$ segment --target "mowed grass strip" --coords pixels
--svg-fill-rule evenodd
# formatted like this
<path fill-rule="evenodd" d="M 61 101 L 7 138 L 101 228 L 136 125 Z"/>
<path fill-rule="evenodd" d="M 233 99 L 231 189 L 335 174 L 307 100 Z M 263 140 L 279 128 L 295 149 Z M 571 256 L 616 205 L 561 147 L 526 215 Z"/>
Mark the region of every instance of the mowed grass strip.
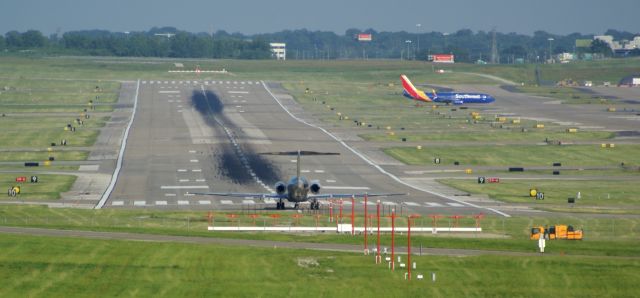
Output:
<path fill-rule="evenodd" d="M 451 165 L 457 160 L 461 165 L 494 166 L 550 166 L 556 162 L 560 162 L 564 166 L 619 166 L 622 162 L 626 165 L 640 165 L 640 145 L 618 145 L 613 148 L 603 148 L 599 145 L 516 145 L 494 146 L 474 146 L 424 147 L 420 149 L 413 147 L 397 147 L 384 149 L 385 153 L 404 163 L 411 165 L 432 165 L 434 158 L 438 157 L 443 164 Z"/>
<path fill-rule="evenodd" d="M 49 208 L 45 206 L 13 205 L 0 205 L 0 224 L 11 226 L 110 231 L 171 235 L 185 235 L 207 237 L 321 243 L 333 243 L 363 245 L 363 235 L 352 236 L 347 234 L 325 233 L 215 232 L 207 231 L 208 221 L 206 211 L 166 211 L 131 209 L 111 209 L 91 210 L 67 208 Z M 536 252 L 536 244 L 528 239 L 531 227 L 539 225 L 567 224 L 585 230 L 585 239 L 581 241 L 557 241 L 547 246 L 547 253 L 554 254 L 604 256 L 638 256 L 640 252 L 640 220 L 632 217 L 617 218 L 609 217 L 588 218 L 578 214 L 574 215 L 505 218 L 488 214 L 480 223 L 484 232 L 463 234 L 438 233 L 434 235 L 430 233 L 411 233 L 414 245 L 429 248 L 452 248 L 528 252 Z M 315 217 L 303 214 L 299 224 L 293 218 L 291 212 L 257 211 L 256 226 L 316 226 Z M 253 220 L 249 215 L 236 212 L 213 212 L 213 226 L 254 226 Z M 428 214 L 424 214 L 413 221 L 412 227 L 432 227 L 432 221 Z M 318 222 L 320 227 L 335 227 L 335 221 L 329 221 L 328 210 L 323 210 Z M 437 227 L 451 227 L 456 225 L 450 214 L 444 213 L 445 217 L 439 220 Z M 474 218 L 469 215 L 459 219 L 459 227 L 474 227 L 476 223 Z M 389 233 L 381 233 L 381 245 L 388 248 L 391 244 L 391 237 Z M 395 240 L 398 245 L 406 244 L 406 234 L 395 234 Z M 396 227 L 406 227 L 406 217 L 400 215 L 396 221 Z M 383 214 L 381 227 L 391 227 L 391 220 Z M 363 226 L 363 214 L 356 214 L 356 226 Z M 370 247 L 375 246 L 376 236 L 368 237 Z M 281 216 L 276 224 L 270 216 L 275 213 Z M 235 214 L 235 218 L 230 218 L 229 214 Z M 346 216 L 342 221 L 349 222 Z"/>
<path fill-rule="evenodd" d="M 0 174 L 0 183 L 2 194 L 0 197 L 0 201 L 5 200 L 13 201 L 18 200 L 56 200 L 60 198 L 62 193 L 70 190 L 77 177 L 73 175 L 58 175 L 31 173 L 23 172 L 25 173 L 5 174 Z M 20 186 L 21 192 L 15 197 L 10 197 L 6 195 L 7 190 L 14 186 Z M 16 177 L 26 177 L 26 182 L 22 183 L 16 183 Z M 38 183 L 30 183 L 31 176 L 38 176 Z"/>
<path fill-rule="evenodd" d="M 640 212 L 640 184 L 627 181 L 605 180 L 552 180 L 538 179 L 534 180 L 502 179 L 497 183 L 478 184 L 476 180 L 464 179 L 446 179 L 438 182 L 466 191 L 470 193 L 485 194 L 492 198 L 507 202 L 522 203 L 533 203 L 537 205 L 560 204 L 567 205 L 567 198 L 575 198 L 579 191 L 581 198 L 575 202 L 578 207 L 594 206 L 609 206 L 621 208 L 637 208 L 637 212 Z M 545 194 L 544 201 L 529 197 L 529 191 L 532 187 Z"/>
<path fill-rule="evenodd" d="M 384 133 L 370 133 L 359 135 L 367 141 L 400 141 L 405 138 L 409 141 L 459 141 L 463 142 L 470 141 L 479 142 L 512 141 L 537 143 L 545 140 L 572 141 L 595 140 L 607 140 L 614 137 L 614 133 L 609 132 L 591 131 L 582 131 L 575 133 L 569 133 L 561 131 L 526 131 L 486 129 L 469 132 L 459 131 L 454 132 L 448 131 L 410 132 L 398 132 L 396 129 L 394 134 Z"/>
<path fill-rule="evenodd" d="M 372 297 L 384 292 L 386 296 L 552 296 L 634 296 L 640 277 L 636 274 L 640 268 L 640 259 L 585 258 L 552 256 L 541 257 L 487 256 L 465 257 L 413 256 L 412 260 L 418 264 L 411 283 L 404 279 L 404 270 L 388 271 L 386 264 L 376 265 L 372 256 L 336 252 L 175 243 L 157 243 L 126 241 L 3 235 L 0 240 L 4 252 L 0 256 L 0 277 L 4 281 L 0 293 L 4 297 L 46 295 L 50 297 L 91 296 L 99 292 L 101 296 L 135 295 L 140 296 L 213 296 L 254 297 L 291 296 Z M 419 272 L 427 278 L 421 281 L 414 279 Z M 436 282 L 429 281 L 431 272 L 436 273 Z"/>
<path fill-rule="evenodd" d="M 44 161 L 49 160 L 49 157 L 54 157 L 55 160 L 52 162 L 59 161 L 79 161 L 86 160 L 89 155 L 89 151 L 55 151 L 49 152 L 45 149 L 41 152 L 35 152 L 13 151 L 6 151 L 0 152 L 0 161 L 9 162 L 16 162 L 29 161 L 40 162 Z"/>
<path fill-rule="evenodd" d="M 0 148 L 36 148 L 45 149 L 51 146 L 51 142 L 60 145 L 61 140 L 67 140 L 67 146 L 91 146 L 95 141 L 99 133 L 99 128 L 104 126 L 108 117 L 101 117 L 86 119 L 82 118 L 85 124 L 81 126 L 76 123 L 74 119 L 82 117 L 78 116 L 74 118 L 70 116 L 66 117 L 40 117 L 22 116 L 0 117 L 0 126 L 4 128 L 0 136 Z M 76 127 L 76 131 L 74 132 L 64 130 L 68 123 Z"/>

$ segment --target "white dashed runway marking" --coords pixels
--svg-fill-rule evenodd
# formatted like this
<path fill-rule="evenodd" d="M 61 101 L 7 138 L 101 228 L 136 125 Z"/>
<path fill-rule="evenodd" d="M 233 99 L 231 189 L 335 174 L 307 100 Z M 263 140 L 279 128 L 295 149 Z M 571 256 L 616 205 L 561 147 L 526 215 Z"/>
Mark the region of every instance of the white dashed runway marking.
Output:
<path fill-rule="evenodd" d="M 122 201 L 113 201 L 112 204 L 112 206 L 123 206 L 124 204 L 124 202 Z"/>

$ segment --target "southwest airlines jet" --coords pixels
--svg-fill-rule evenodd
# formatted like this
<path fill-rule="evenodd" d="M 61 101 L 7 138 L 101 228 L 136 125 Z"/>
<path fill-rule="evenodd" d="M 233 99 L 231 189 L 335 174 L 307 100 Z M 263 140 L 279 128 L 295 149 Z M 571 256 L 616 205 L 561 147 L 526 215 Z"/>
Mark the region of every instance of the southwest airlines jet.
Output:
<path fill-rule="evenodd" d="M 496 100 L 491 95 L 480 93 L 469 93 L 447 92 L 436 93 L 436 91 L 432 89 L 432 93 L 425 93 L 424 91 L 417 89 L 405 75 L 401 75 L 400 78 L 404 89 L 403 94 L 404 96 L 419 102 L 428 102 L 452 104 L 456 105 L 471 104 L 481 104 L 494 102 Z"/>

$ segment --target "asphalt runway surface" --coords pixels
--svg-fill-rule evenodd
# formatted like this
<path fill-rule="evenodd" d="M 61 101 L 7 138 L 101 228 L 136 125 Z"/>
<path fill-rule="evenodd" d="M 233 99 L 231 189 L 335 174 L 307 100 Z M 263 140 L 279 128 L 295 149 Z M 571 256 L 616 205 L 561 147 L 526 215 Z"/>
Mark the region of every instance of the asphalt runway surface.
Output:
<path fill-rule="evenodd" d="M 318 180 L 323 187 L 320 193 L 402 193 L 407 195 L 369 198 L 369 211 L 375 210 L 375 200 L 381 200 L 382 208 L 387 212 L 394 209 L 404 214 L 414 213 L 472 214 L 493 212 L 483 206 L 469 204 L 446 195 L 440 196 L 418 190 L 403 184 L 379 170 L 319 128 L 303 124 L 301 120 L 317 125 L 323 125 L 304 112 L 290 96 L 276 85 L 271 86 L 277 101 L 261 82 L 252 81 L 141 81 L 137 114 L 129 136 L 122 169 L 114 190 L 105 205 L 108 208 L 141 208 L 218 210 L 275 209 L 275 201 L 251 197 L 239 198 L 193 195 L 194 192 L 229 192 L 258 193 L 271 192 L 276 181 L 287 181 L 295 172 L 295 156 L 265 156 L 258 153 L 303 150 L 341 153 L 337 156 L 302 156 L 302 175 L 311 180 Z M 363 198 L 356 198 L 356 207 L 360 213 L 364 205 Z M 351 200 L 342 200 L 345 212 L 351 208 Z M 320 208 L 329 209 L 329 200 L 322 200 Z"/>

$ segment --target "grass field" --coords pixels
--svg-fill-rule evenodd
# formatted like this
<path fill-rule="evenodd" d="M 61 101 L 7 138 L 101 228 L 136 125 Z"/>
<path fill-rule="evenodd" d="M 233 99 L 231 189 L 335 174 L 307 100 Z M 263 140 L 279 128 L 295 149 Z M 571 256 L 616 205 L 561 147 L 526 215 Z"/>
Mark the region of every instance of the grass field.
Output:
<path fill-rule="evenodd" d="M 535 243 L 529 240 L 529 230 L 535 225 L 569 224 L 585 230 L 585 241 L 559 241 L 548 245 L 548 253 L 555 254 L 605 256 L 636 256 L 640 254 L 640 221 L 636 218 L 591 218 L 580 215 L 566 216 L 517 217 L 509 218 L 488 215 L 481 221 L 482 233 L 460 236 L 449 234 L 411 234 L 414 244 L 426 247 L 476 249 L 527 252 L 536 251 Z M 102 210 L 89 210 L 65 208 L 48 208 L 44 206 L 0 206 L 0 224 L 10 226 L 40 227 L 64 229 L 76 229 L 102 231 L 121 231 L 141 233 L 265 240 L 302 242 L 363 244 L 363 236 L 340 235 L 332 233 L 260 233 L 214 232 L 206 231 L 207 224 L 206 212 L 127 210 L 106 209 Z M 247 214 L 236 213 L 236 219 L 230 219 L 227 213 L 215 212 L 213 222 L 217 226 L 252 225 L 252 219 Z M 256 224 L 270 226 L 275 224 L 270 216 L 273 212 L 259 211 Z M 278 212 L 282 217 L 276 225 L 283 226 L 295 226 L 296 222 L 288 212 Z M 425 213 L 422 218 L 415 219 L 414 225 L 420 227 L 432 227 L 431 219 Z M 328 211 L 324 210 L 318 222 L 319 226 L 335 226 L 335 222 L 329 222 Z M 315 218 L 306 214 L 300 220 L 300 225 L 315 226 Z M 460 226 L 467 227 L 475 226 L 475 218 L 463 217 L 459 222 Z M 437 225 L 441 227 L 454 226 L 454 221 L 450 218 L 444 217 Z M 391 243 L 390 234 L 383 234 L 381 244 L 388 247 Z M 402 216 L 397 219 L 396 226 L 406 226 L 406 219 Z M 406 235 L 396 235 L 397 243 L 406 243 Z M 356 225 L 363 225 L 363 214 L 357 214 Z M 390 220 L 386 218 L 381 222 L 381 226 L 391 226 Z M 370 245 L 374 245 L 376 237 L 369 237 Z M 484 234 L 499 236 L 497 237 L 483 237 Z M 346 216 L 342 221 L 349 222 Z"/>
<path fill-rule="evenodd" d="M 261 297 L 290 296 L 368 297 L 383 294 L 390 297 L 403 296 L 544 296 L 548 295 L 571 296 L 634 296 L 635 286 L 640 280 L 636 273 L 640 268 L 638 259 L 613 259 L 597 257 L 586 259 L 566 257 L 508 257 L 492 256 L 464 257 L 415 256 L 411 259 L 419 265 L 413 274 L 421 273 L 427 276 L 427 280 L 408 282 L 404 280 L 404 271 L 389 272 L 385 264 L 375 265 L 372 257 L 335 252 L 255 248 L 173 243 L 156 243 L 3 235 L 0 239 L 4 252 L 0 257 L 0 278 L 4 281 L 0 293 L 3 297 L 20 296 L 94 296 L 97 292 L 101 296 L 205 296 Z M 432 271 L 438 275 L 435 283 L 428 280 Z M 566 280 L 581 286 L 567 287 Z"/>
<path fill-rule="evenodd" d="M 48 160 L 50 156 L 54 157 L 56 161 L 77 161 L 86 160 L 89 155 L 89 151 L 57 151 L 49 152 L 45 149 L 41 152 L 35 152 L 13 151 L 4 151 L 0 156 L 0 161 L 34 161 L 39 162 L 43 161 Z"/>
<path fill-rule="evenodd" d="M 596 131 L 582 131 L 575 133 L 569 133 L 561 131 L 528 131 L 524 132 L 517 130 L 484 129 L 479 131 L 466 132 L 438 130 L 426 132 L 409 131 L 403 132 L 396 132 L 392 135 L 385 133 L 371 133 L 359 135 L 364 139 L 368 141 L 400 141 L 405 138 L 409 141 L 434 141 L 483 142 L 509 141 L 514 142 L 524 142 L 539 143 L 546 139 L 550 140 L 573 141 L 596 140 L 607 140 L 613 138 L 614 134 L 610 132 Z"/>
<path fill-rule="evenodd" d="M 628 181 L 576 180 L 531 180 L 503 179 L 498 183 L 479 184 L 474 180 L 450 179 L 439 182 L 472 193 L 480 193 L 487 194 L 492 198 L 507 202 L 522 203 L 533 203 L 537 205 L 567 205 L 567 198 L 571 197 L 575 198 L 579 191 L 582 197 L 575 204 L 577 208 L 588 207 L 609 206 L 623 209 L 627 208 L 636 209 L 635 212 L 640 213 L 640 198 L 638 194 L 640 190 L 640 185 Z M 536 201 L 529 196 L 529 191 L 532 187 L 545 194 L 545 199 Z"/>
<path fill-rule="evenodd" d="M 77 177 L 72 175 L 60 175 L 42 174 L 23 172 L 24 173 L 6 174 L 0 174 L 0 185 L 2 186 L 3 194 L 0 198 L 0 201 L 7 200 L 13 201 L 20 200 L 27 200 L 31 201 L 36 200 L 55 200 L 60 198 L 60 194 L 69 190 L 75 181 Z M 16 197 L 8 197 L 6 194 L 6 190 L 13 186 L 21 186 L 21 193 Z M 20 177 L 22 176 L 26 177 L 27 182 L 23 183 L 16 183 L 15 181 L 16 177 Z M 38 183 L 30 183 L 30 177 L 34 175 L 37 176 L 39 181 Z"/>
<path fill-rule="evenodd" d="M 487 146 L 431 147 L 424 148 L 420 150 L 412 147 L 397 147 L 385 149 L 386 153 L 402 162 L 412 165 L 432 165 L 434 158 L 439 157 L 442 163 L 448 165 L 457 160 L 461 165 L 496 166 L 550 166 L 555 162 L 561 162 L 563 166 L 618 166 L 623 162 L 627 165 L 640 165 L 640 157 L 637 153 L 640 149 L 640 145 L 620 145 L 613 148 L 602 148 L 598 145 L 571 145 L 561 146 L 547 145 L 535 146 L 515 145 L 513 146 Z"/>
<path fill-rule="evenodd" d="M 24 148 L 29 147 L 37 149 L 45 149 L 50 147 L 51 143 L 56 143 L 60 145 L 60 140 L 67 139 L 67 146 L 71 147 L 88 146 L 92 145 L 95 141 L 99 133 L 99 128 L 103 127 L 108 119 L 107 117 L 96 117 L 88 119 L 83 119 L 85 125 L 81 126 L 76 124 L 72 116 L 44 117 L 20 116 L 13 116 L 9 117 L 0 117 L 0 126 L 4 128 L 2 134 L 0 134 L 0 148 Z M 74 132 L 64 130 L 67 124 L 71 124 L 76 127 L 76 131 Z"/>

